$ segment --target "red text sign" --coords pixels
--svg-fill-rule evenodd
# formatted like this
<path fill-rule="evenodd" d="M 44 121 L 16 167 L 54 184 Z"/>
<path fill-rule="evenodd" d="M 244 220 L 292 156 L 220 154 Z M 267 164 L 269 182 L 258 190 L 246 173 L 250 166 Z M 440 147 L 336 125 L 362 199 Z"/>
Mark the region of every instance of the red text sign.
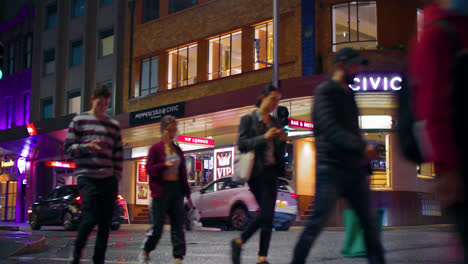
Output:
<path fill-rule="evenodd" d="M 68 168 L 76 168 L 76 164 L 71 162 L 53 161 L 47 161 L 46 160 L 45 165 L 51 167 Z"/>
<path fill-rule="evenodd" d="M 213 139 L 203 138 L 194 137 L 179 135 L 178 138 L 178 142 L 181 143 L 185 143 L 202 145 L 213 146 L 215 145 L 215 141 Z"/>
<path fill-rule="evenodd" d="M 144 163 L 139 163 L 138 170 L 139 170 L 138 177 L 138 182 L 141 183 L 148 183 L 148 178 L 146 168 L 146 164 Z"/>
<path fill-rule="evenodd" d="M 308 129 L 312 129 L 314 128 L 314 124 L 310 122 L 296 119 L 289 118 L 289 125 L 290 127 L 294 127 Z"/>

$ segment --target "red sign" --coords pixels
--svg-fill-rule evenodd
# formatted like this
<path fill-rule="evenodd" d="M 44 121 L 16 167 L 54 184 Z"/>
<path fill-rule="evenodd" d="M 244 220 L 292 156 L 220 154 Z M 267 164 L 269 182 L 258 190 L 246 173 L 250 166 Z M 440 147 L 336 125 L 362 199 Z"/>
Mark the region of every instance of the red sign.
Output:
<path fill-rule="evenodd" d="M 290 127 L 294 127 L 308 129 L 312 129 L 314 128 L 314 124 L 311 122 L 295 119 L 289 118 L 289 125 Z"/>
<path fill-rule="evenodd" d="M 213 139 L 203 138 L 194 137 L 179 135 L 178 138 L 178 142 L 181 143 L 185 143 L 202 145 L 213 146 L 215 145 L 215 141 Z"/>
<path fill-rule="evenodd" d="M 146 168 L 146 164 L 144 163 L 139 163 L 138 170 L 139 170 L 138 177 L 138 182 L 141 183 L 148 183 L 148 178 Z"/>
<path fill-rule="evenodd" d="M 196 159 L 196 163 L 195 170 L 197 171 L 201 171 L 202 169 L 202 164 L 203 160 L 199 159 Z"/>
<path fill-rule="evenodd" d="M 36 127 L 34 123 L 31 123 L 26 125 L 27 129 L 29 135 L 32 136 L 37 135 L 37 131 Z"/>
<path fill-rule="evenodd" d="M 51 167 L 68 168 L 72 168 L 72 169 L 76 168 L 76 163 L 71 162 L 53 161 L 46 161 L 45 164 L 45 166 Z"/>

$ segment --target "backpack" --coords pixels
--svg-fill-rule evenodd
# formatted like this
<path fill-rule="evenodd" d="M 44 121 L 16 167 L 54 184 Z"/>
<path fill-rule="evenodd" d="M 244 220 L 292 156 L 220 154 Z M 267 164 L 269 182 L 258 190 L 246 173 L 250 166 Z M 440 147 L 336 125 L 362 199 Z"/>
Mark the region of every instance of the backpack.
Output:
<path fill-rule="evenodd" d="M 418 164 L 428 161 L 424 158 L 430 155 L 431 148 L 430 142 L 425 132 L 424 121 L 420 121 L 416 120 L 412 107 L 411 90 L 411 80 L 408 76 L 404 76 L 402 84 L 402 88 L 397 99 L 399 103 L 398 118 L 398 134 L 400 147 L 406 159 Z M 466 141 L 463 137 L 465 121 L 468 113 L 465 101 L 468 95 L 468 51 L 461 49 L 455 26 L 450 21 L 444 20 L 436 20 L 429 25 L 436 24 L 444 30 L 452 41 L 455 57 L 453 71 L 453 81 L 451 87 L 449 87 L 453 110 L 453 121 L 455 133 L 455 140 L 457 144 Z M 466 147 L 459 146 L 459 150 L 462 157 L 466 157 Z"/>

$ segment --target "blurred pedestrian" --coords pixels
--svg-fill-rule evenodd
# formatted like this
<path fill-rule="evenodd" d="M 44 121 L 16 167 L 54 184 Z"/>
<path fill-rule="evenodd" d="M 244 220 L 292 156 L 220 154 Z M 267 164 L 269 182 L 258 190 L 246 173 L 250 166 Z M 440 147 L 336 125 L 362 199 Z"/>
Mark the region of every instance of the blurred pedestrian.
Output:
<path fill-rule="evenodd" d="M 257 230 L 261 228 L 259 257 L 257 263 L 266 264 L 270 241 L 272 232 L 274 212 L 276 202 L 277 188 L 277 178 L 285 176 L 285 166 L 283 161 L 284 153 L 284 143 L 286 139 L 286 132 L 282 129 L 278 120 L 270 114 L 277 108 L 282 95 L 281 91 L 276 87 L 269 85 L 264 88 L 261 95 L 256 103 L 257 109 L 251 113 L 242 117 L 240 123 L 238 137 L 238 149 L 243 153 L 255 150 L 254 166 L 252 170 L 252 174 L 248 182 L 251 191 L 254 195 L 260 208 L 260 212 L 241 235 L 242 236 L 231 241 L 232 253 L 232 260 L 234 264 L 240 263 L 241 253 L 242 247 Z"/>
<path fill-rule="evenodd" d="M 184 195 L 187 199 L 189 206 L 193 208 L 192 201 L 190 197 L 190 189 L 187 178 L 187 173 L 185 159 L 183 151 L 174 142 L 178 130 L 176 118 L 167 114 L 161 119 L 160 126 L 162 140 L 152 146 L 149 152 L 146 167 L 149 177 L 152 200 L 151 207 L 151 213 L 152 227 L 147 233 L 144 241 L 142 250 L 138 257 L 139 263 L 145 264 L 150 262 L 150 252 L 155 249 L 161 237 L 166 213 L 167 213 L 170 219 L 171 229 L 171 239 L 173 246 L 173 251 L 174 263 L 182 263 L 186 252 L 186 247 L 185 236 L 183 228 L 185 219 L 184 202 Z"/>
<path fill-rule="evenodd" d="M 443 208 L 447 208 L 454 219 L 465 250 L 465 263 L 468 263 L 467 195 L 466 191 L 468 187 L 468 166 L 466 162 L 468 158 L 468 145 L 465 136 L 466 132 L 465 125 L 468 112 L 465 101 L 468 95 L 468 80 L 466 74 L 468 74 L 467 54 L 468 44 L 468 1 L 456 0 L 431 0 L 423 10 L 423 24 L 422 31 L 415 35 L 410 46 L 408 66 L 409 78 L 411 82 L 411 100 L 413 104 L 416 119 L 424 122 L 424 131 L 427 136 L 431 154 L 425 156 L 426 160 L 434 162 L 435 171 L 438 176 L 439 197 Z"/>
<path fill-rule="evenodd" d="M 368 173 L 368 167 L 363 165 L 363 159 L 371 160 L 376 159 L 378 153 L 375 147 L 366 144 L 361 135 L 358 119 L 359 113 L 352 90 L 347 86 L 353 82 L 354 77 L 369 61 L 352 48 L 343 48 L 337 52 L 334 61 L 334 70 L 330 78 L 319 86 L 315 91 L 313 112 L 314 132 L 316 139 L 316 193 L 314 203 L 314 210 L 312 218 L 305 228 L 294 250 L 293 264 L 300 264 L 304 263 L 313 244 L 323 228 L 340 195 L 344 197 L 355 211 L 363 228 L 369 263 L 385 263 L 383 250 L 372 215 L 369 208 L 369 187 L 366 177 Z"/>
<path fill-rule="evenodd" d="M 121 178 L 122 166 L 122 145 L 120 127 L 117 121 L 106 115 L 106 111 L 109 106 L 111 93 L 108 86 L 100 85 L 94 91 L 91 97 L 92 107 L 90 111 L 74 117 L 70 125 L 64 145 L 65 152 L 75 158 L 77 182 L 82 202 L 81 210 L 82 212 L 78 235 L 75 244 L 72 263 L 78 264 L 88 237 L 95 225 L 98 225 L 97 235 L 93 259 L 94 263 L 104 263 L 114 206 L 117 198 L 118 185 Z"/>

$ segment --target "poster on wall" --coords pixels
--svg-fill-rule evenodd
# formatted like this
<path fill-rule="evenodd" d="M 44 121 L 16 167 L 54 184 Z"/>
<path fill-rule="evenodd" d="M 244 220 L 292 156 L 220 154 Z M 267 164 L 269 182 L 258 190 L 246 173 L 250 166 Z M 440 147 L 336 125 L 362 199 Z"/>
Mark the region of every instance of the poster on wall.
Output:
<path fill-rule="evenodd" d="M 214 160 L 215 158 L 214 165 L 214 180 L 233 174 L 234 170 L 234 147 L 228 147 L 230 148 L 215 149 L 214 154 Z"/>
<path fill-rule="evenodd" d="M 136 204 L 141 205 L 149 205 L 150 203 L 150 199 L 149 180 L 148 175 L 146 169 L 146 163 L 144 162 L 138 162 L 137 164 L 136 181 Z"/>

